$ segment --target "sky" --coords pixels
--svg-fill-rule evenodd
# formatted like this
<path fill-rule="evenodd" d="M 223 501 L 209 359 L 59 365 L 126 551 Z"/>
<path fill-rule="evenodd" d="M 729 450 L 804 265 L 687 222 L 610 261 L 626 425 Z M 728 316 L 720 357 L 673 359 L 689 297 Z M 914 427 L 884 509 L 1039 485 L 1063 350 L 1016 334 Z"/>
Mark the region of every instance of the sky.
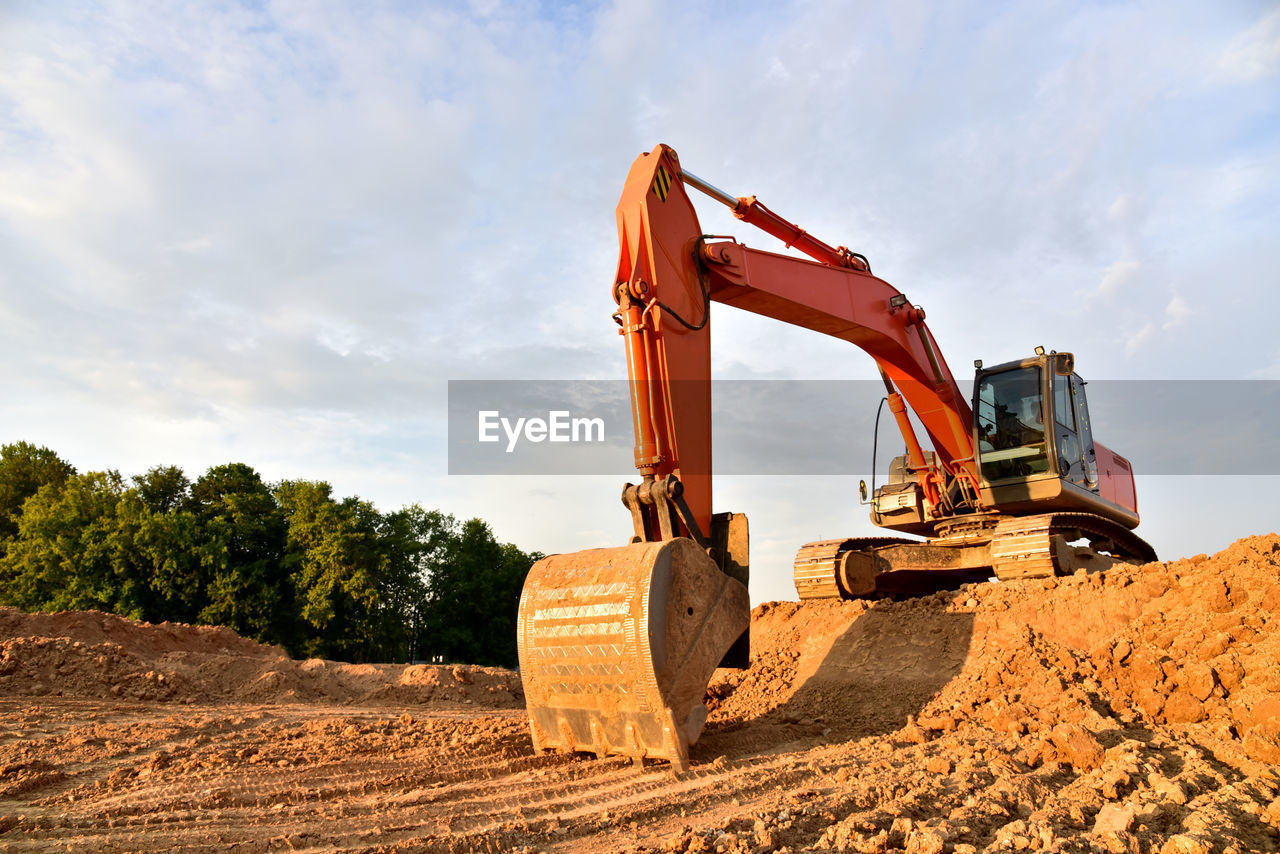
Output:
<path fill-rule="evenodd" d="M 1265 2 L 852 3 L 833 0 L 726 4 L 624 0 L 612 3 L 32 2 L 0 2 L 0 381 L 0 441 L 46 444 L 82 471 L 181 465 L 193 479 L 213 464 L 246 461 L 267 479 L 316 478 L 388 510 L 412 503 L 489 521 L 500 539 L 549 553 L 625 543 L 631 526 L 617 495 L 631 461 L 623 451 L 618 476 L 449 475 L 447 447 L 449 380 L 620 380 L 626 369 L 609 298 L 618 251 L 613 209 L 632 159 L 661 142 L 675 147 L 685 167 L 736 195 L 753 195 L 832 244 L 849 245 L 928 312 L 930 327 L 958 376 L 978 357 L 990 364 L 1028 355 L 1036 344 L 1076 353 L 1078 371 L 1090 380 L 1280 380 L 1280 262 L 1280 8 Z M 856 476 L 733 474 L 717 480 L 717 509 L 746 512 L 752 523 L 753 600 L 792 598 L 790 558 L 804 541 L 875 534 L 856 498 Z M 1278 476 L 1142 475 L 1142 447 L 1124 447 L 1139 472 L 1140 532 L 1166 558 L 1218 550 L 1240 536 L 1276 530 Z M 726 379 L 874 379 L 874 363 L 849 345 L 723 307 L 714 315 L 713 375 Z M 780 252 L 777 243 L 698 201 L 704 229 Z M 1093 411 L 1095 437 L 1106 443 L 1106 413 Z"/>

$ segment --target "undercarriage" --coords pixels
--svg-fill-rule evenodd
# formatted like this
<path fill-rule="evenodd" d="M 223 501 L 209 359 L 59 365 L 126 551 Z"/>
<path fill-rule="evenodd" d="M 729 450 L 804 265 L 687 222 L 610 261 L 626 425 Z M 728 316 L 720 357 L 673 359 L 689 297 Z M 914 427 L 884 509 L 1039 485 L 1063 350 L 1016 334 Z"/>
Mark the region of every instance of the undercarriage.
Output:
<path fill-rule="evenodd" d="M 884 537 L 854 538 L 813 542 L 800 548 L 794 563 L 795 586 L 800 599 L 842 598 L 849 599 L 928 593 L 994 577 L 1003 581 L 1068 575 L 1080 569 L 1096 572 L 1118 563 L 1143 564 L 1157 559 L 1151 546 L 1122 525 L 1089 513 L 1053 513 L 1014 517 L 991 513 L 957 517 L 949 524 L 939 525 L 940 536 L 925 540 Z"/>

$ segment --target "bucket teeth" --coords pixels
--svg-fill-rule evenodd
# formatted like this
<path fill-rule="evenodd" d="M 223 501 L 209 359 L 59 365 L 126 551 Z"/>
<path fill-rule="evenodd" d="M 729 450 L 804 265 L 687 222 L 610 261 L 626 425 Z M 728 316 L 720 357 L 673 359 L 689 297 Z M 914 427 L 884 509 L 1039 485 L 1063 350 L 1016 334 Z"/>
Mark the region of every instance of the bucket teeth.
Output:
<path fill-rule="evenodd" d="M 535 748 L 614 754 L 668 759 L 679 770 L 687 769 L 689 747 L 697 741 L 708 713 L 702 702 L 708 680 L 729 647 L 748 628 L 749 598 L 745 586 L 721 572 L 704 551 L 687 538 L 660 542 L 550 556 L 534 564 L 526 581 L 519 607 L 518 636 L 519 659 Z"/>

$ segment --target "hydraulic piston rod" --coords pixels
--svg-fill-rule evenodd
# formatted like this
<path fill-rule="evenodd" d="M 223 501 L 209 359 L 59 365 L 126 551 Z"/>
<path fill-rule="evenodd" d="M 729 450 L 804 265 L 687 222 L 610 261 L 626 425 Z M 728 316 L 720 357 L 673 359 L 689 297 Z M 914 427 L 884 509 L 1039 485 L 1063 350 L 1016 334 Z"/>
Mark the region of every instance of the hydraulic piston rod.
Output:
<path fill-rule="evenodd" d="M 833 247 L 775 213 L 754 197 L 735 197 L 682 168 L 681 177 L 686 185 L 691 186 L 730 208 L 736 218 L 752 224 L 822 263 L 868 272 L 870 268 L 866 258 L 844 247 Z"/>

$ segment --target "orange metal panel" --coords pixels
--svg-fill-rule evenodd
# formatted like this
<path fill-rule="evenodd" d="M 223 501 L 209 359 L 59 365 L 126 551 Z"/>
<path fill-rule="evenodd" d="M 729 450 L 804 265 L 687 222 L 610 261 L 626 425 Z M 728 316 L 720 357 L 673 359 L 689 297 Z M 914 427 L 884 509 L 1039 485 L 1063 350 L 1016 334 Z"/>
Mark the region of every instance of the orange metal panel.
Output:
<path fill-rule="evenodd" d="M 938 384 L 917 327 L 927 328 L 922 320 L 916 323 L 909 303 L 894 309 L 889 300 L 900 293 L 895 287 L 867 272 L 832 266 L 749 248 L 735 243 L 715 243 L 710 250 L 723 261 L 709 265 L 712 300 L 846 340 L 865 350 L 883 367 L 921 421 L 944 462 L 968 468 L 972 458 L 971 411 L 935 343 L 934 350 L 943 381 Z"/>
<path fill-rule="evenodd" d="M 675 473 L 684 485 L 684 496 L 701 530 L 709 531 L 712 509 L 711 452 L 710 329 L 706 316 L 709 307 L 701 289 L 695 253 L 702 230 L 679 176 L 680 166 L 674 151 L 661 145 L 634 161 L 616 210 L 621 248 L 615 287 L 625 287 L 634 301 L 645 305 L 643 330 L 628 333 L 628 367 L 633 389 L 647 405 L 647 410 L 636 404 L 637 394 L 633 393 L 633 418 L 637 439 L 637 467 L 642 473 L 660 476 Z M 650 446 L 656 449 L 657 461 L 642 460 Z M 701 329 L 690 329 L 678 322 L 672 313 Z"/>

